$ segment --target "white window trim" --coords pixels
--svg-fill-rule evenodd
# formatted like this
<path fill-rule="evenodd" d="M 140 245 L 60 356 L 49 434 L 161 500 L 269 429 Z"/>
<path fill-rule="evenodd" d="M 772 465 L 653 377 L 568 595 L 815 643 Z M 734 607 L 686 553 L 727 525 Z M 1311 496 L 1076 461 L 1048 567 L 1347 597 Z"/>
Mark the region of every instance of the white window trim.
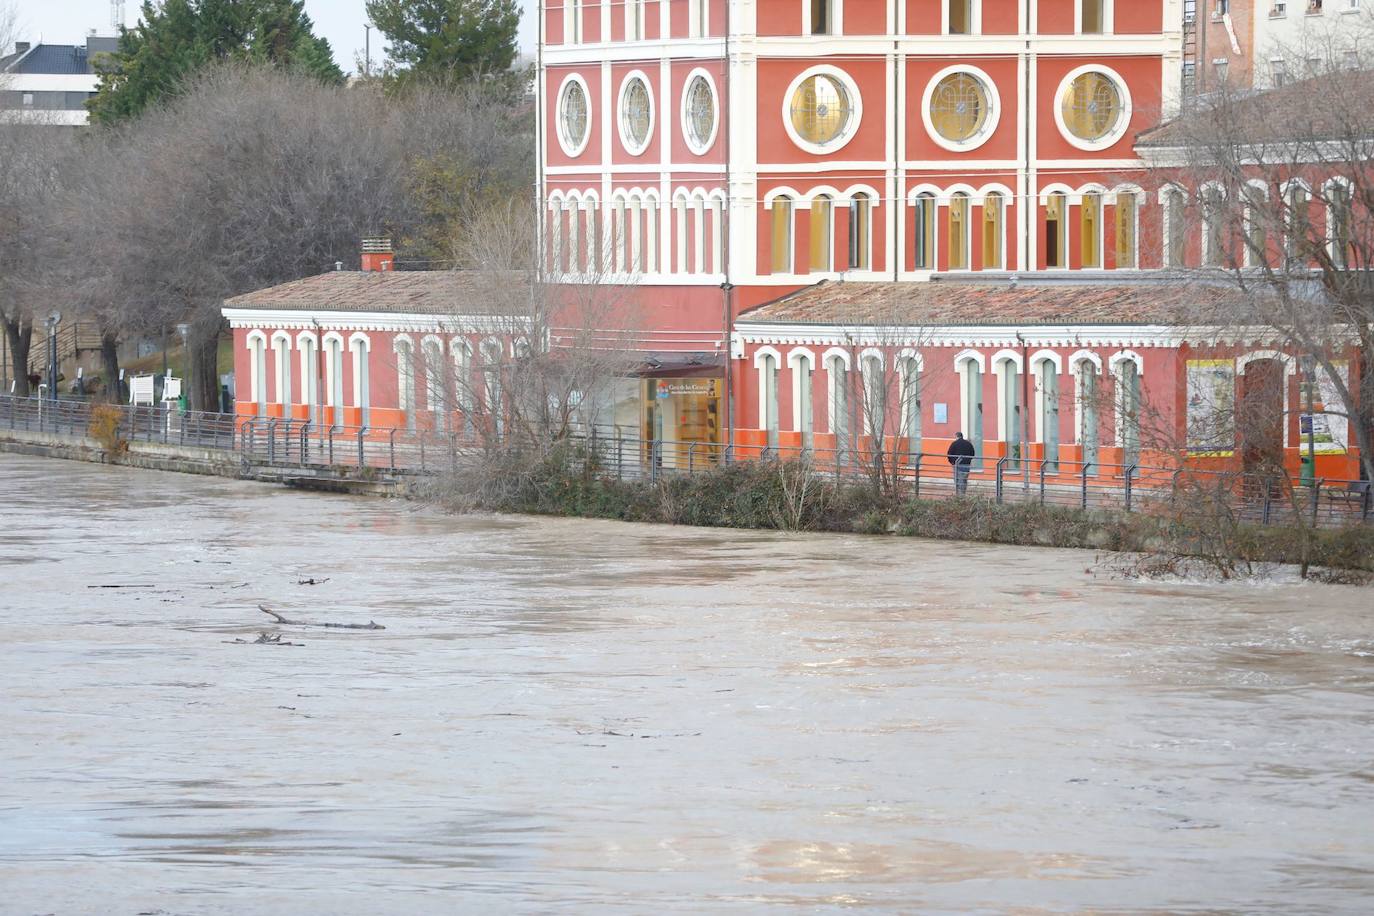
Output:
<path fill-rule="evenodd" d="M 831 28 L 828 32 L 813 36 L 811 14 L 811 4 L 807 2 L 802 2 L 802 35 L 806 38 L 824 38 L 843 35 L 843 6 L 844 0 L 832 0 L 831 18 L 832 18 Z"/>
<path fill-rule="evenodd" d="M 809 67 L 794 78 L 783 95 L 781 111 L 782 122 L 788 136 L 799 149 L 817 156 L 831 155 L 848 145 L 858 133 L 861 124 L 863 111 L 862 98 L 857 84 L 847 72 L 833 65 L 823 64 Z M 849 95 L 851 106 L 851 116 L 844 132 L 837 138 L 825 144 L 816 144 L 802 138 L 794 128 L 790 112 L 792 99 L 801 84 L 813 76 L 828 76 L 838 81 Z M 805 5 L 806 15 L 809 19 L 809 5 Z"/>
<path fill-rule="evenodd" d="M 268 340 L 266 334 L 260 330 L 253 330 L 245 338 L 250 361 L 250 397 L 257 415 L 265 415 L 268 391 L 266 361 L 267 363 Z"/>
<path fill-rule="evenodd" d="M 921 116 L 929 138 L 939 146 L 949 151 L 965 152 L 979 148 L 991 139 L 999 123 L 1001 111 L 1000 96 L 995 83 L 987 73 L 978 67 L 966 64 L 958 64 L 945 67 L 936 73 L 927 83 L 921 101 Z M 945 138 L 936 129 L 930 110 L 930 105 L 935 89 L 942 80 L 951 75 L 961 73 L 975 77 L 982 86 L 988 101 L 988 112 L 982 127 L 974 136 L 965 141 L 956 141 Z"/>
<path fill-rule="evenodd" d="M 919 438 L 921 434 L 920 397 L 923 368 L 923 356 L 913 348 L 904 348 L 898 352 L 896 364 L 898 373 L 899 395 L 899 412 L 898 435 L 907 438 Z M 914 373 L 908 373 L 906 369 L 908 365 L 914 365 Z M 915 429 L 910 423 L 914 413 Z M 911 409 L 914 402 L 915 410 Z"/>
<path fill-rule="evenodd" d="M 828 396 L 827 409 L 828 430 L 832 435 L 840 435 L 835 422 L 840 391 L 844 393 L 846 412 L 848 412 L 848 374 L 852 369 L 850 354 L 846 349 L 831 347 L 822 354 L 822 366 L 827 376 L 827 390 Z M 847 434 L 852 436 L 852 431 L 848 429 L 848 415 L 842 419 Z M 837 362 L 843 366 L 842 370 L 837 372 L 834 367 Z M 843 448 L 844 444 L 837 441 L 836 448 Z"/>
<path fill-rule="evenodd" d="M 1109 148 L 1121 140 L 1128 131 L 1133 112 L 1133 103 L 1127 83 L 1116 71 L 1103 65 L 1094 63 L 1079 66 L 1069 71 L 1061 81 L 1053 97 L 1053 115 L 1061 136 L 1071 145 L 1083 151 L 1099 151 Z M 1112 130 L 1096 141 L 1083 140 L 1069 130 L 1063 117 L 1062 100 L 1076 78 L 1090 72 L 1098 73 L 1112 80 L 1121 100 L 1121 110 L 1117 123 Z"/>
<path fill-rule="evenodd" d="M 1082 28 L 1082 6 L 1083 0 L 1074 0 L 1074 34 L 1079 35 L 1114 35 L 1114 10 L 1115 0 L 1103 0 L 1103 30 L 1099 33 L 1083 33 Z"/>
<path fill-rule="evenodd" d="M 585 151 L 590 142 L 594 126 L 593 120 L 594 108 L 592 97 L 587 81 L 579 73 L 571 73 L 566 76 L 560 84 L 556 97 L 555 132 L 560 146 L 565 154 L 571 158 L 575 158 Z M 564 129 L 564 106 L 567 89 L 570 83 L 579 83 L 586 100 L 587 112 L 584 134 L 580 144 L 570 144 Z"/>
<path fill-rule="evenodd" d="M 982 35 L 982 4 L 981 0 L 970 0 L 970 11 L 971 27 L 969 33 L 957 33 L 955 37 L 972 36 Z M 941 10 L 941 35 L 947 36 L 951 35 L 950 28 L 949 5 L 948 0 L 940 0 Z"/>
<path fill-rule="evenodd" d="M 1030 356 L 1029 361 L 1031 375 L 1034 383 L 1035 409 L 1035 442 L 1045 443 L 1047 404 L 1046 394 L 1042 382 L 1041 366 L 1048 363 L 1053 366 L 1055 377 L 1062 375 L 1062 358 L 1052 350 L 1040 350 Z"/>
<path fill-rule="evenodd" d="M 652 144 L 656 122 L 656 110 L 655 93 L 648 76 L 642 70 L 636 69 L 626 74 L 622 80 L 617 95 L 616 110 L 617 132 L 622 146 L 627 153 L 634 157 L 642 156 Z M 649 101 L 649 122 L 644 141 L 640 144 L 636 144 L 627 132 L 624 107 L 626 93 L 634 80 L 643 82 Z"/>
<path fill-rule="evenodd" d="M 274 353 L 275 371 L 276 403 L 283 404 L 283 416 L 287 419 L 291 418 L 292 379 L 291 362 L 291 338 L 289 332 L 278 330 L 273 333 L 271 339 L 271 348 Z"/>
<path fill-rule="evenodd" d="M 370 425 L 370 400 L 371 368 L 370 364 L 371 344 L 370 336 L 362 332 L 355 332 L 348 338 L 348 346 L 353 358 L 352 372 L 354 405 L 360 410 L 360 424 L 365 428 Z"/>
<path fill-rule="evenodd" d="M 1007 443 L 1012 442 L 1016 432 L 1014 425 L 1015 416 L 1007 400 L 1007 376 L 1019 377 L 1023 370 L 1021 355 L 1014 350 L 1004 349 L 994 354 L 991 359 L 994 375 L 997 379 L 998 431 L 998 440 Z M 1008 366 L 1014 370 L 1009 373 Z"/>
<path fill-rule="evenodd" d="M 780 352 L 771 346 L 760 347 L 754 354 L 753 364 L 758 374 L 758 411 L 759 421 L 758 430 L 768 430 L 769 398 L 776 402 L 780 400 L 780 394 L 774 379 L 768 378 L 768 365 L 767 360 L 771 358 L 774 371 L 780 373 L 783 362 Z M 776 412 L 780 415 L 780 405 L 775 405 L 779 408 Z"/>
<path fill-rule="evenodd" d="M 808 384 L 812 384 L 817 367 L 815 353 L 807 348 L 795 348 L 788 353 L 786 362 L 791 374 L 792 398 L 793 430 L 800 433 L 814 433 L 814 405 L 810 397 L 805 399 L 808 406 L 812 407 L 809 418 L 802 414 L 802 387 L 803 375 L 800 364 L 806 363 L 807 371 L 805 376 Z"/>
<path fill-rule="evenodd" d="M 713 76 L 706 70 L 699 67 L 690 71 L 683 82 L 680 103 L 680 123 L 682 135 L 689 150 L 695 155 L 700 156 L 709 152 L 715 142 L 719 129 L 721 114 L 719 96 Z M 688 101 L 690 88 L 698 76 L 704 80 L 710 92 L 712 100 L 713 120 L 709 136 L 701 143 L 697 143 L 690 124 Z"/>
<path fill-rule="evenodd" d="M 960 405 L 960 429 L 970 441 L 973 441 L 971 433 L 974 425 L 972 413 L 973 405 L 968 396 L 969 392 L 968 375 L 970 366 L 976 366 L 981 377 L 986 374 L 986 359 L 981 352 L 967 348 L 954 356 L 954 366 L 959 379 Z M 978 403 L 982 403 L 982 393 L 980 388 Z M 984 430 L 984 439 L 986 439 L 986 430 Z"/>

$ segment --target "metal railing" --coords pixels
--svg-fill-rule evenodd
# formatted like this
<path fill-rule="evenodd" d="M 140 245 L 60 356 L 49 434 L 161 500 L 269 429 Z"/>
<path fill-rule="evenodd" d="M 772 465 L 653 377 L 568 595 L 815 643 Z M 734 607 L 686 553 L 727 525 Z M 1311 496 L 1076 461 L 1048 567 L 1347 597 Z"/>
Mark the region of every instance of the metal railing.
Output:
<path fill-rule="evenodd" d="M 847 448 L 752 446 L 637 438 L 619 427 L 591 427 L 564 439 L 592 472 L 617 479 L 657 481 L 667 476 L 701 473 L 735 461 L 805 461 L 809 472 L 835 479 L 866 480 L 912 497 L 934 499 L 968 496 L 1000 504 L 1033 503 L 1102 510 L 1166 512 L 1189 500 L 1212 499 L 1245 521 L 1267 526 L 1294 522 L 1329 527 L 1374 521 L 1374 496 L 1367 481 L 1318 479 L 1308 484 L 1281 476 L 1203 469 L 1187 465 L 1169 467 L 1049 458 L 974 457 L 962 482 L 944 453 L 900 452 L 873 453 L 861 445 Z M 247 461 L 275 467 L 367 468 L 386 473 L 443 473 L 477 461 L 494 450 L 496 429 L 483 436 L 469 427 L 447 430 L 353 426 L 293 418 L 236 417 L 231 414 L 182 412 L 170 406 L 107 405 L 119 413 L 119 436 L 131 440 L 231 450 Z M 0 429 L 19 429 L 71 436 L 89 436 L 92 402 L 0 396 Z"/>

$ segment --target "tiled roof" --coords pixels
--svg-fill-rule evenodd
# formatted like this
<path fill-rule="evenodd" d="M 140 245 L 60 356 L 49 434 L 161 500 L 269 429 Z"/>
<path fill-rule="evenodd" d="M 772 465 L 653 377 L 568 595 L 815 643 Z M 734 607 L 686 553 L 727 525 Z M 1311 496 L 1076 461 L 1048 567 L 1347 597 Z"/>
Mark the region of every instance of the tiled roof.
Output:
<path fill-rule="evenodd" d="M 1142 133 L 1136 139 L 1136 147 L 1153 148 L 1215 142 L 1219 138 L 1228 143 L 1299 142 L 1321 139 L 1345 139 L 1374 136 L 1374 71 L 1350 70 L 1301 80 L 1276 89 L 1219 99 L 1210 107 L 1205 107 Z"/>
<path fill-rule="evenodd" d="M 85 46 L 69 45 L 55 45 L 39 44 L 26 53 L 12 55 L 4 60 L 4 68 L 15 74 L 89 74 L 93 72 Z"/>
<path fill-rule="evenodd" d="M 1205 314 L 1224 301 L 1236 298 L 1236 291 L 1223 285 L 1203 285 L 1184 280 L 1159 278 L 1134 282 L 1099 282 L 1011 279 L 988 281 L 937 278 L 929 281 L 889 282 L 822 282 L 740 314 L 740 323 L 767 322 L 861 326 L 925 326 L 1014 325 L 1039 326 L 1188 323 L 1188 316 Z"/>
<path fill-rule="evenodd" d="M 379 312 L 442 315 L 483 314 L 506 308 L 527 282 L 523 274 L 470 271 L 334 271 L 282 284 L 231 298 L 225 301 L 225 308 L 327 311 Z"/>

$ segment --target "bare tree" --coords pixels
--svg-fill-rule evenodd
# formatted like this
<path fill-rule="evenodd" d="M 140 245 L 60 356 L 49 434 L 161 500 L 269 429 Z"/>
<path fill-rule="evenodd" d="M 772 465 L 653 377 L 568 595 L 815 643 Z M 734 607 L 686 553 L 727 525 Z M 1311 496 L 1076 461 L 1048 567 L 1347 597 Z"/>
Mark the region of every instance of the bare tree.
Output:
<path fill-rule="evenodd" d="M 1223 90 L 1211 99 L 1211 105 L 1143 137 L 1140 146 L 1167 193 L 1180 195 L 1162 250 L 1180 274 L 1231 285 L 1240 295 L 1229 298 L 1209 297 L 1189 318 L 1196 325 L 1219 328 L 1219 340 L 1263 338 L 1303 361 L 1305 383 L 1334 393 L 1317 413 L 1351 423 L 1367 477 L 1374 476 L 1374 235 L 1374 74 L 1359 45 L 1315 53 L 1309 43 L 1289 71 L 1300 79 L 1259 94 Z M 1185 227 L 1198 230 L 1199 251 L 1187 249 Z"/>
<path fill-rule="evenodd" d="M 74 139 L 69 132 L 34 123 L 0 122 L 0 322 L 3 326 L 9 358 L 6 363 L 17 396 L 29 395 L 28 368 L 34 323 L 54 307 L 62 304 L 60 289 L 51 281 L 42 252 L 52 229 L 50 204 L 60 190 L 73 153 Z"/>

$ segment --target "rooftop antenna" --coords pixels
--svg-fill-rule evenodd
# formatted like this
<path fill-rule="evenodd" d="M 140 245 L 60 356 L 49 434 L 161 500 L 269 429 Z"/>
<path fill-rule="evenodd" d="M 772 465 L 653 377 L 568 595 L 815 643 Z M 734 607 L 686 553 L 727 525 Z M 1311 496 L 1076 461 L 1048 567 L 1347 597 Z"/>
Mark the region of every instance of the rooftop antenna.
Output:
<path fill-rule="evenodd" d="M 114 34 L 118 35 L 125 22 L 125 4 L 124 0 L 111 0 L 110 6 L 111 10 L 111 26 Z"/>

